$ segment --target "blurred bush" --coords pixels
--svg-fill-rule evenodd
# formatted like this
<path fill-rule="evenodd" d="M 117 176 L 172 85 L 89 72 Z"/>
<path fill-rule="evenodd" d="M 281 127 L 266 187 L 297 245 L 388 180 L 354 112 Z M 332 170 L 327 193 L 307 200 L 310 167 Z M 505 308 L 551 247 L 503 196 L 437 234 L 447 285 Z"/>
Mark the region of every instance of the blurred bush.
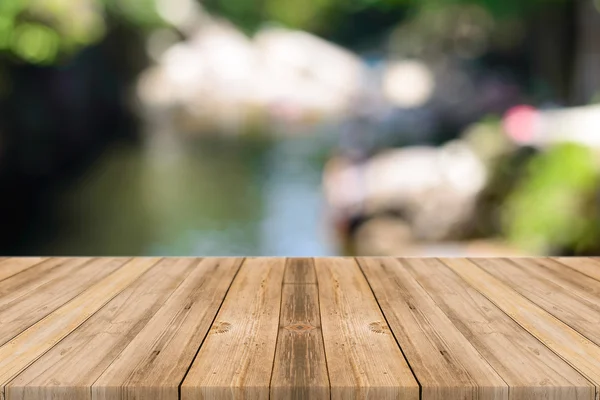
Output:
<path fill-rule="evenodd" d="M 359 37 L 368 30 L 386 30 L 398 24 L 402 18 L 401 14 L 412 15 L 413 22 L 432 34 L 441 33 L 452 39 L 456 35 L 447 35 L 450 26 L 463 28 L 459 36 L 473 33 L 464 31 L 470 27 L 476 30 L 487 29 L 493 21 L 487 14 L 502 19 L 509 19 L 523 15 L 541 5 L 560 2 L 565 0 L 419 0 L 313 0 L 309 3 L 299 0 L 265 0 L 257 3 L 244 0 L 207 0 L 201 3 L 209 11 L 222 15 L 249 33 L 254 32 L 265 22 L 275 22 L 291 28 L 305 30 L 327 36 L 334 36 L 344 30 L 345 22 L 350 21 L 357 15 L 366 17 L 358 27 L 354 22 L 351 28 Z M 107 19 L 114 17 L 135 25 L 141 29 L 154 28 L 165 24 L 164 18 L 165 10 L 185 10 L 182 1 L 156 0 L 1 0 L 0 5 L 0 51 L 7 53 L 19 60 L 35 64 L 51 64 L 66 55 L 100 40 L 107 33 Z M 469 9 L 475 12 L 457 15 L 451 11 L 475 5 Z M 394 16 L 388 21 L 383 21 L 380 17 L 387 14 Z M 370 19 L 378 22 L 374 25 L 369 23 Z"/>
<path fill-rule="evenodd" d="M 563 143 L 554 146 L 546 151 L 535 156 L 527 163 L 525 173 L 523 177 L 504 205 L 503 216 L 504 227 L 507 238 L 516 245 L 535 254 L 559 254 L 567 249 L 580 253 L 598 251 L 600 238 L 598 229 L 599 213 L 597 198 L 599 177 L 598 170 L 597 155 L 591 148 L 573 143 Z"/>
<path fill-rule="evenodd" d="M 14 60 L 33 64 L 48 65 L 55 63 L 62 57 L 71 55 L 78 50 L 96 43 L 103 38 L 107 31 L 107 18 L 115 17 L 127 23 L 133 24 L 140 29 L 150 28 L 165 25 L 157 10 L 156 0 L 1 0 L 0 5 L 0 51 Z"/>

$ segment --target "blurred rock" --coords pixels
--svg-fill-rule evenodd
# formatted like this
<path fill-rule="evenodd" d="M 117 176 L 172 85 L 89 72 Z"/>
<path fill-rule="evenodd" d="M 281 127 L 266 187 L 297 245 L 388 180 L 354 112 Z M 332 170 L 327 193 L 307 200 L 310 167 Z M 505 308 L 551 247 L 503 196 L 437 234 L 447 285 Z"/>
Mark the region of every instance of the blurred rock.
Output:
<path fill-rule="evenodd" d="M 230 24 L 214 19 L 200 27 L 188 40 L 174 45 L 164 52 L 156 64 L 141 77 L 138 87 L 138 96 L 150 120 L 168 119 L 174 130 L 192 132 L 215 131 L 237 134 L 256 126 L 271 128 L 273 122 L 280 121 L 297 123 L 325 119 L 339 118 L 347 112 L 349 104 L 361 87 L 364 70 L 362 61 L 350 52 L 308 33 L 277 28 L 264 28 L 252 40 Z"/>
<path fill-rule="evenodd" d="M 514 107 L 505 115 L 503 123 L 504 128 L 514 142 L 520 145 L 541 148 L 545 148 L 560 142 L 574 142 L 600 150 L 600 105 L 595 104 L 586 106 L 559 108 L 540 110 L 530 106 L 523 105 Z"/>
<path fill-rule="evenodd" d="M 385 151 L 362 163 L 357 163 L 341 158 L 333 158 L 326 167 L 324 175 L 324 188 L 326 197 L 334 219 L 370 218 L 374 216 L 392 213 L 399 215 L 409 226 L 413 241 L 436 241 L 456 238 L 467 223 L 474 210 L 477 196 L 486 184 L 487 172 L 484 164 L 467 144 L 461 141 L 453 141 L 440 148 L 426 147 L 409 147 Z"/>

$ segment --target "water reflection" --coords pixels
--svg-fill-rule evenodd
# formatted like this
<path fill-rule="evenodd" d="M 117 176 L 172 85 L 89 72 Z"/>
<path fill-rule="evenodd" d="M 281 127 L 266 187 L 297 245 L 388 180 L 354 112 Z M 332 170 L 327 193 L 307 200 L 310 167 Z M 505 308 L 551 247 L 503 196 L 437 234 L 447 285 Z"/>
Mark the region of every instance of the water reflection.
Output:
<path fill-rule="evenodd" d="M 144 146 L 126 146 L 116 147 L 107 152 L 91 171 L 60 198 L 61 227 L 42 252 L 46 254 L 143 255 L 201 255 L 206 256 L 229 255 L 333 255 L 336 251 L 325 236 L 322 214 L 321 175 L 323 162 L 317 151 L 323 151 L 323 146 L 310 137 L 279 139 L 272 141 L 261 139 L 210 139 L 180 140 L 172 135 L 157 136 Z"/>

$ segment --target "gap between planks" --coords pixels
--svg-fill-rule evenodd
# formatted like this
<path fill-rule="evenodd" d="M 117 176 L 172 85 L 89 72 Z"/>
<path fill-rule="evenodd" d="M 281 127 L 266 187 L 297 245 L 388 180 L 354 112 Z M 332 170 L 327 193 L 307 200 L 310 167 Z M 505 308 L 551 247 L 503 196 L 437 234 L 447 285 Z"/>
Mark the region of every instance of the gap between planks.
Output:
<path fill-rule="evenodd" d="M 235 314 L 235 307 L 239 305 L 249 307 L 253 306 L 243 302 L 249 298 L 254 298 L 258 301 L 264 301 L 263 295 L 269 297 L 266 301 L 273 313 L 264 315 L 262 322 L 275 331 L 275 339 L 272 349 L 269 345 L 258 351 L 272 355 L 273 364 L 249 379 L 267 383 L 266 390 L 255 388 L 253 394 L 259 394 L 263 398 L 296 398 L 312 388 L 305 383 L 316 377 L 318 385 L 314 385 L 315 398 L 348 398 L 351 393 L 354 397 L 372 383 L 385 385 L 375 386 L 382 398 L 394 398 L 392 386 L 385 388 L 389 381 L 377 381 L 377 371 L 385 372 L 387 367 L 380 365 L 366 372 L 367 380 L 361 381 L 360 375 L 355 375 L 350 381 L 346 380 L 354 373 L 346 375 L 340 372 L 335 361 L 353 359 L 358 364 L 372 358 L 367 350 L 370 339 L 376 342 L 390 353 L 400 350 L 400 356 L 404 361 L 409 360 L 406 364 L 408 370 L 396 370 L 405 380 L 399 387 L 411 388 L 406 394 L 413 397 L 417 388 L 416 398 L 420 398 L 416 379 L 423 374 L 414 366 L 409 366 L 412 357 L 404 353 L 400 345 L 402 341 L 392 334 L 394 346 L 389 347 L 389 339 L 372 329 L 383 331 L 391 327 L 392 331 L 401 329 L 385 311 L 384 307 L 376 295 L 378 285 L 375 279 L 374 287 L 363 267 L 359 268 L 358 260 L 334 259 L 309 260 L 313 271 L 319 268 L 319 275 L 327 283 L 322 288 L 318 283 L 317 274 L 305 273 L 288 273 L 288 266 L 295 263 L 306 263 L 307 259 L 287 259 L 282 269 L 280 259 L 250 259 L 257 269 L 261 263 L 267 263 L 276 269 L 273 275 L 263 269 L 261 279 L 255 279 L 250 288 L 246 287 L 244 296 L 229 299 L 231 289 L 238 279 L 242 270 L 244 271 L 243 278 L 247 280 L 254 279 L 247 271 L 250 267 L 239 266 L 229 282 L 227 288 L 218 306 L 213 306 L 214 316 L 205 324 L 211 329 L 202 336 L 200 328 L 196 327 L 196 338 L 202 337 L 201 343 L 190 346 L 196 352 L 191 358 L 183 375 L 174 386 L 168 386 L 176 389 L 176 398 L 185 397 L 185 390 L 193 391 L 198 388 L 194 380 L 203 378 L 202 364 L 206 357 L 204 343 L 219 341 L 215 338 L 234 330 L 232 324 L 227 325 L 227 318 Z M 480 303 L 485 298 L 513 321 L 567 362 L 589 378 L 582 370 L 592 374 L 597 372 L 593 367 L 585 363 L 580 356 L 569 352 L 570 344 L 556 339 L 572 333 L 573 329 L 563 321 L 558 327 L 558 333 L 541 329 L 540 322 L 561 320 L 551 315 L 537 304 L 505 284 L 499 279 L 468 260 L 457 260 L 442 259 L 447 267 L 463 282 L 482 296 Z M 453 277 L 447 275 L 441 280 L 436 280 L 410 265 L 419 265 L 423 260 L 409 261 L 409 268 L 401 271 L 400 279 L 411 288 L 411 296 L 421 296 L 422 302 L 416 303 L 420 307 L 430 307 L 437 322 L 442 326 L 451 327 L 453 323 L 455 328 L 449 328 L 449 335 L 460 342 L 460 334 L 464 334 L 466 328 L 459 328 L 459 333 L 450 311 L 453 303 L 447 303 L 440 297 L 431 296 L 431 290 L 424 290 L 425 281 L 430 285 L 440 285 Z M 324 351 L 315 353 L 318 358 L 322 356 L 321 371 L 314 375 L 296 377 L 286 376 L 283 360 L 288 358 L 278 359 L 284 338 L 281 334 L 286 327 L 292 338 L 300 337 L 321 343 Z M 333 339 L 341 332 L 357 332 L 359 352 L 348 354 L 333 345 Z M 308 308 L 304 307 L 289 313 L 284 310 L 287 298 L 293 304 L 307 299 L 312 302 Z M 223 379 L 224 386 L 217 385 L 212 388 L 218 392 L 225 390 L 240 390 L 239 381 Z M 379 327 L 371 326 L 371 332 L 363 336 L 362 331 L 356 331 L 360 326 L 373 325 L 372 318 L 381 319 Z M 562 286 L 571 293 L 578 289 L 568 286 L 568 282 L 560 281 Z M 135 390 L 132 395 L 148 395 L 142 387 Z M 135 276 L 125 288 L 132 287 L 142 274 Z M 105 303 L 90 315 L 90 319 L 104 309 Z M 63 306 L 59 311 L 87 293 L 86 291 Z M 473 355 L 484 347 L 469 342 L 469 346 L 477 347 Z M 56 352 L 63 341 L 64 337 L 56 343 Z M 210 354 L 210 346 L 214 349 L 219 347 L 213 343 L 207 347 Z M 247 357 L 241 361 L 252 364 L 252 360 Z M 410 315 L 412 307 L 404 311 L 406 316 Z M 47 324 L 46 319 L 55 314 L 55 312 L 39 322 Z M 330 363 L 335 367 L 333 372 L 327 369 Z M 335 316 L 335 312 L 342 310 L 342 317 Z M 71 331 L 76 332 L 86 320 Z M 524 315 L 533 316 L 532 321 L 524 317 Z M 332 360 L 325 360 L 328 354 L 332 355 Z M 163 393 L 158 393 L 157 399 L 163 398 Z M 472 366 L 466 365 L 472 371 L 477 371 Z M 525 308 L 526 314 L 522 314 L 520 308 Z M 319 313 L 314 310 L 315 300 Z M 497 291 L 497 287 L 510 289 Z M 2 362 L 0 358 L 0 374 L 2 370 Z M 587 275 L 593 274 L 588 267 Z M 586 296 L 584 291 L 577 296 Z M 314 338 L 306 334 L 315 333 Z M 293 382 L 304 382 L 300 386 Z M 110 395 L 107 399 L 118 398 Z M 439 306 L 446 307 L 438 311 Z M 0 350 L 1 357 L 2 353 L 4 345 Z M 387 354 L 389 360 L 394 359 Z M 225 306 L 231 299 L 231 304 Z M 118 292 L 112 299 L 117 298 Z M 320 294 L 325 298 L 324 303 Z M 504 297 L 497 294 L 504 293 Z M 32 327 L 22 333 L 30 331 Z M 318 344 L 312 347 L 319 348 Z M 413 280 L 419 284 L 413 284 Z M 414 278 L 418 275 L 419 279 Z"/>

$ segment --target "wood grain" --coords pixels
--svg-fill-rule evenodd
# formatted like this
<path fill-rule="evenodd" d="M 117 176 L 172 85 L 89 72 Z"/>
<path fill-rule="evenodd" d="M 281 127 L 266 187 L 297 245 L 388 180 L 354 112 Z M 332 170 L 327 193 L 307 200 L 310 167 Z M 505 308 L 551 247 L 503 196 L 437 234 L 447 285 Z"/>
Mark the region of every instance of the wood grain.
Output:
<path fill-rule="evenodd" d="M 565 279 L 560 271 L 556 271 L 551 262 L 544 266 L 535 261 L 525 259 L 519 260 L 497 259 L 483 259 L 475 261 L 481 268 L 510 286 L 517 292 L 597 344 L 600 344 L 600 298 L 593 292 L 600 293 L 600 282 L 582 275 L 573 280 Z"/>
<path fill-rule="evenodd" d="M 351 259 L 331 258 L 315 260 L 319 291 L 322 329 L 329 373 L 332 399 L 419 399 L 419 387 L 375 300 L 368 284 L 355 261 Z"/>
<path fill-rule="evenodd" d="M 460 331 L 502 378 L 509 386 L 509 397 L 513 400 L 529 400 L 594 399 L 595 389 L 591 383 L 499 309 L 491 302 L 437 259 L 410 259 L 402 261 L 406 268 Z"/>
<path fill-rule="evenodd" d="M 134 399 L 139 400 L 174 400 L 179 398 L 179 386 L 203 341 L 234 277 L 242 261 L 241 259 L 226 258 L 218 259 L 209 259 L 197 260 L 193 270 L 144 327 L 92 386 L 92 399 L 97 400 Z M 229 362 L 220 354 L 216 359 Z"/>
<path fill-rule="evenodd" d="M 318 289 L 315 278 L 314 265 L 312 259 L 288 259 L 286 266 L 282 296 L 280 322 L 270 392 L 271 399 L 293 400 L 314 399 L 330 399 L 329 382 L 320 322 Z"/>
<path fill-rule="evenodd" d="M 345 258 L 167 258 L 86 258 L 0 259 L 0 400 L 124 400 L 227 399 L 422 399 L 600 400 L 600 261 L 587 258 L 439 259 Z"/>
<path fill-rule="evenodd" d="M 592 382 L 596 387 L 596 397 L 598 397 L 598 388 L 600 381 L 600 347 L 558 319 L 524 297 L 509 286 L 482 269 L 471 261 L 463 259 L 441 259 L 447 265 L 469 284 L 485 296 L 520 325 Z"/>
<path fill-rule="evenodd" d="M 130 262 L 89 288 L 84 292 L 17 336 L 9 342 L 0 347 L 0 387 L 3 398 L 6 384 L 20 373 L 34 361 L 53 347 L 84 322 L 109 301 L 133 282 L 156 263 L 157 259 L 143 259 L 139 258 Z"/>
<path fill-rule="evenodd" d="M 21 298 L 24 298 L 49 282 L 75 270 L 81 265 L 91 261 L 91 258 L 52 258 L 47 260 L 10 277 L 0 282 L 0 307 Z"/>
<path fill-rule="evenodd" d="M 317 284 L 316 273 L 314 267 L 314 261 L 309 258 L 289 258 L 286 262 L 286 266 L 284 278 L 284 283 L 289 284 Z"/>
<path fill-rule="evenodd" d="M 15 290 L 11 295 L 4 298 L 0 307 L 0 321 L 4 321 L 0 326 L 0 345 L 5 343 L 9 340 L 81 293 L 96 282 L 104 278 L 122 266 L 128 260 L 122 259 L 99 258 L 101 259 L 73 259 L 66 262 L 58 268 L 53 269 L 54 274 L 49 274 L 45 277 L 53 276 L 42 285 L 38 286 L 22 295 L 18 296 L 19 290 Z"/>
<path fill-rule="evenodd" d="M 29 258 L 0 258 L 0 281 L 10 277 L 19 273 L 35 265 L 40 263 L 45 260 L 45 258 L 39 257 L 33 257 Z"/>
<path fill-rule="evenodd" d="M 600 281 L 600 261 L 594 259 L 581 257 L 568 258 L 564 257 L 558 257 L 560 258 L 555 258 L 555 260 L 566 266 L 590 277 Z"/>
<path fill-rule="evenodd" d="M 272 372 L 279 322 L 283 278 L 285 266 L 285 259 L 247 259 L 238 273 L 202 347 L 181 386 L 181 396 L 182 400 L 201 399 L 209 399 L 213 400 L 234 398 L 253 399 L 269 399 L 269 385 Z"/>
<path fill-rule="evenodd" d="M 386 258 L 360 258 L 359 263 L 368 280 L 397 340 L 422 387 L 422 399 L 450 400 L 467 399 L 508 399 L 508 387 L 505 382 L 435 303 L 424 289 L 407 270 L 406 261 Z"/>
<path fill-rule="evenodd" d="M 100 310 L 73 332 L 35 362 L 7 385 L 6 390 L 8 398 L 12 400 L 47 399 L 91 400 L 91 386 L 141 330 L 167 299 L 189 274 L 197 262 L 192 259 L 165 259 L 160 262 L 109 302 Z"/>

